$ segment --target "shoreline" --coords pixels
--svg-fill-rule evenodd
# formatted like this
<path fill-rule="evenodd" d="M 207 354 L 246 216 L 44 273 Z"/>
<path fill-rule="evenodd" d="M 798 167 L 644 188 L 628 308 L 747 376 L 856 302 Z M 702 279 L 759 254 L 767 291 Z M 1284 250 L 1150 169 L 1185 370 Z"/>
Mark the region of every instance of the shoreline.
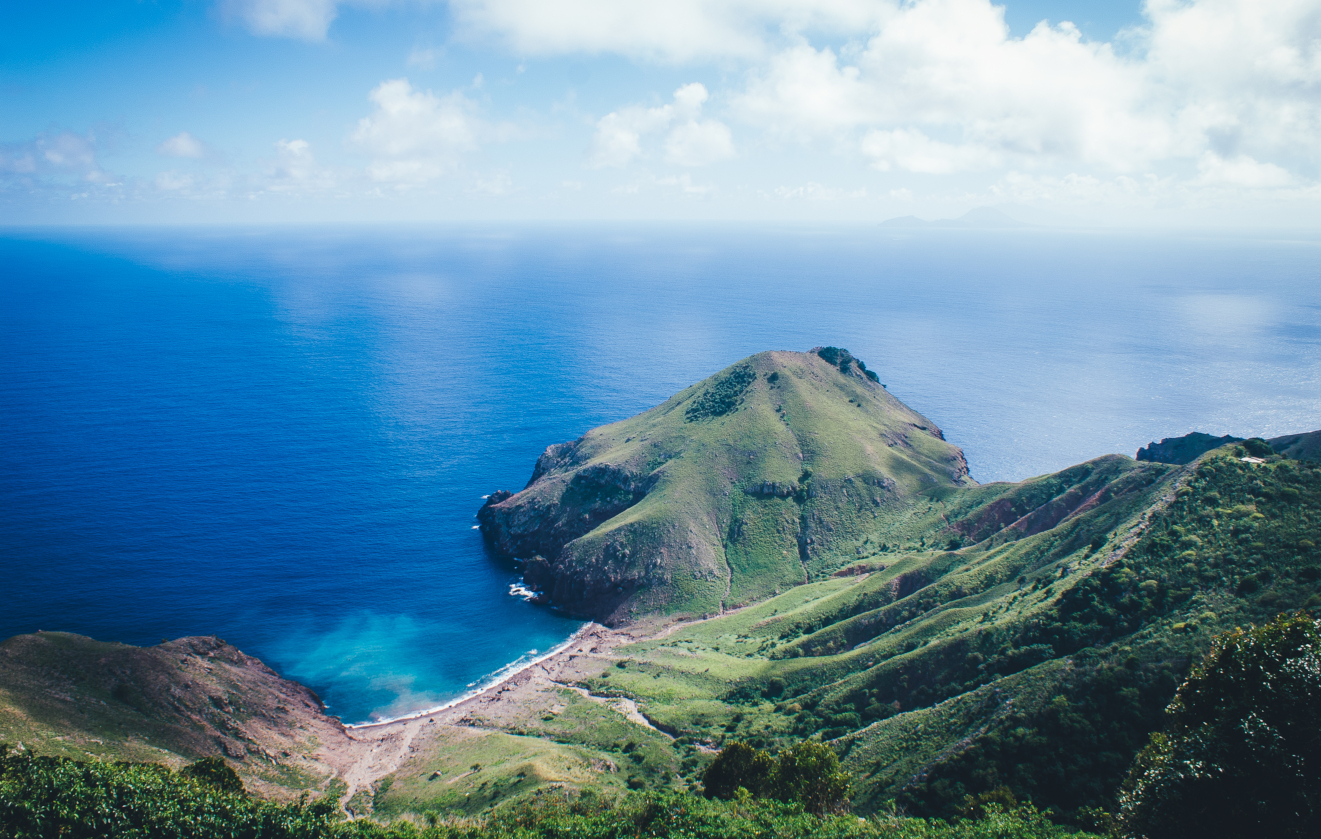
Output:
<path fill-rule="evenodd" d="M 530 669 L 564 652 L 570 647 L 579 642 L 594 628 L 605 628 L 589 620 L 581 626 L 569 637 L 546 652 L 520 664 L 522 657 L 494 672 L 478 686 L 455 698 L 433 707 L 378 721 L 350 724 L 344 724 L 344 728 L 351 733 L 411 721 L 450 710 L 471 700 L 477 698 Z"/>

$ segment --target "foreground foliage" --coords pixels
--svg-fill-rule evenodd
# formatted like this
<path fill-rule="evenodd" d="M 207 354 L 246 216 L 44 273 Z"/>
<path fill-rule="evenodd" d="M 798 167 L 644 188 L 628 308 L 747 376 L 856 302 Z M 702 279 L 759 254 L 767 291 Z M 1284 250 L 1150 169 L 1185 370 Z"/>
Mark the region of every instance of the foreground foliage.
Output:
<path fill-rule="evenodd" d="M 1181 687 L 1168 712 L 1169 724 L 1138 757 L 1121 799 L 1123 828 L 1128 834 L 1156 839 L 1177 839 L 1215 835 L 1293 837 L 1321 835 L 1321 623 L 1303 614 L 1284 615 L 1259 628 L 1236 629 L 1217 638 L 1210 654 Z"/>
<path fill-rule="evenodd" d="M 254 799 L 232 786 L 231 779 L 212 764 L 177 773 L 156 764 L 82 762 L 0 750 L 0 835 L 17 839 L 64 837 L 71 839 L 135 839 L 162 836 L 184 839 L 646 839 L 767 839 L 1055 839 L 1069 834 L 1029 807 L 1005 811 L 992 807 L 983 818 L 952 824 L 891 816 L 868 820 L 842 814 L 824 818 L 805 812 L 801 805 L 756 800 L 744 795 L 734 801 L 709 800 L 695 795 L 666 793 L 632 794 L 617 800 L 597 795 L 547 792 L 482 818 L 452 820 L 427 813 L 421 824 L 401 820 L 386 826 L 369 820 L 347 821 L 332 799 L 283 805 Z"/>
<path fill-rule="evenodd" d="M 847 811 L 851 777 L 841 771 L 838 756 L 830 746 L 814 741 L 804 741 L 784 751 L 775 760 L 767 753 L 740 742 L 733 743 L 723 749 L 704 773 L 704 792 L 707 797 L 727 799 L 737 797 L 741 789 L 753 797 L 770 798 L 786 803 L 795 803 L 818 815 Z"/>

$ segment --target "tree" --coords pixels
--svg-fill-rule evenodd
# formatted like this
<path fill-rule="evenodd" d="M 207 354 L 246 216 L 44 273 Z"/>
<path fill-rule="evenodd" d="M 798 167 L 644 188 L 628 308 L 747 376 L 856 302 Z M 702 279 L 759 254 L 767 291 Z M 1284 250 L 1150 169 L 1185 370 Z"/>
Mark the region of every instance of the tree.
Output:
<path fill-rule="evenodd" d="M 1167 710 L 1167 725 L 1137 757 L 1120 797 L 1120 823 L 1125 834 L 1150 839 L 1177 839 L 1212 836 L 1269 836 L 1275 839 L 1321 835 L 1321 622 L 1301 613 L 1280 616 L 1265 626 L 1231 630 L 1217 638 L 1205 660 L 1190 675 Z"/>
<path fill-rule="evenodd" d="M 838 756 L 832 748 L 822 743 L 809 740 L 799 743 L 779 755 L 772 781 L 772 796 L 783 801 L 801 803 L 806 810 L 820 815 L 847 810 L 851 776 L 841 770 Z"/>
<path fill-rule="evenodd" d="M 739 787 L 760 798 L 774 798 L 783 802 L 801 804 L 805 810 L 820 815 L 847 811 L 851 777 L 841 770 L 838 756 L 831 747 L 816 741 L 804 741 L 780 753 L 777 759 L 742 742 L 734 742 L 722 749 L 703 776 L 704 794 L 709 798 L 735 798 Z"/>
<path fill-rule="evenodd" d="M 722 749 L 703 775 L 704 794 L 708 798 L 732 799 L 740 787 L 759 798 L 769 793 L 769 784 L 775 769 L 775 762 L 768 753 L 741 742 L 734 742 Z"/>

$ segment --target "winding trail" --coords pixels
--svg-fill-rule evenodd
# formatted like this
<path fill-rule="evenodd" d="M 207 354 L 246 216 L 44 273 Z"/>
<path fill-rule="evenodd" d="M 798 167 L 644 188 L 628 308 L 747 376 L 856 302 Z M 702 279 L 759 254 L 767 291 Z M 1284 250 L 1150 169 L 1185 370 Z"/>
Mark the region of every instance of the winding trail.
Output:
<path fill-rule="evenodd" d="M 419 719 L 407 721 L 378 732 L 372 738 L 360 740 L 349 735 L 354 742 L 362 744 L 363 749 L 359 758 L 340 776 L 348 787 L 340 800 L 341 807 L 345 807 L 354 794 L 361 789 L 369 789 L 372 783 L 382 777 L 398 770 L 408 755 L 414 739 L 423 727 L 432 723 Z"/>
<path fill-rule="evenodd" d="M 550 683 L 575 692 L 592 702 L 606 705 L 636 724 L 643 726 L 673 739 L 673 736 L 654 725 L 646 716 L 641 713 L 635 701 L 626 697 L 608 697 L 592 694 L 586 689 L 576 685 L 550 680 Z"/>

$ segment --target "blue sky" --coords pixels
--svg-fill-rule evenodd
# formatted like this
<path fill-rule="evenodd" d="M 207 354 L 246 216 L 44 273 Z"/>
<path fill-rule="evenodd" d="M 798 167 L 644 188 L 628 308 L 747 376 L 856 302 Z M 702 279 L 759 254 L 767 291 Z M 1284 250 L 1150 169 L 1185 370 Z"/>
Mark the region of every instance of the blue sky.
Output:
<path fill-rule="evenodd" d="M 673 219 L 878 220 L 898 215 L 953 216 L 984 204 L 1044 224 L 1233 225 L 1315 224 L 1321 208 L 1321 0 L 1161 0 L 1108 2 L 945 0 L 479 0 L 172 0 L 9 5 L 0 34 L 0 223 L 358 221 L 458 219 Z"/>

